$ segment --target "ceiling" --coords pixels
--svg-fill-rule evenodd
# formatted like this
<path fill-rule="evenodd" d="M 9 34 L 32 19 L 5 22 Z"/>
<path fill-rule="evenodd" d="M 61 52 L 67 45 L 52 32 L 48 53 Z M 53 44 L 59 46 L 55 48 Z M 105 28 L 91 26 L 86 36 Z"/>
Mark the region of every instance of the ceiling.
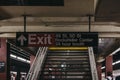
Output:
<path fill-rule="evenodd" d="M 26 21 L 27 21 L 26 31 L 29 32 L 72 32 L 70 31 L 79 32 L 88 32 L 89 30 L 88 21 L 89 23 L 89 17 L 87 16 L 91 16 L 91 32 L 99 32 L 99 37 L 110 38 L 117 37 L 118 42 L 119 42 L 120 34 L 120 10 L 119 3 L 120 5 L 120 0 L 64 0 L 64 5 L 54 6 L 21 6 L 17 5 L 15 6 L 7 6 L 1 5 L 0 8 L 0 37 L 9 37 L 15 38 L 16 32 L 24 32 L 24 20 L 23 15 L 26 15 L 27 17 Z M 98 51 L 103 55 L 110 52 L 109 51 L 110 49 L 111 53 L 113 50 L 111 50 L 113 45 L 116 44 L 117 44 L 116 39 L 112 39 L 105 41 L 104 45 L 99 49 L 102 51 Z M 30 49 L 34 51 L 32 48 Z M 105 46 L 104 48 L 102 47 Z"/>
<path fill-rule="evenodd" d="M 23 15 L 26 15 L 27 17 L 27 26 L 26 31 L 29 32 L 53 32 L 57 31 L 62 32 L 60 31 L 69 32 L 73 31 L 76 32 L 87 32 L 89 31 L 88 24 L 88 20 L 89 20 L 88 16 L 91 16 L 91 32 L 98 32 L 100 33 L 100 37 L 120 37 L 120 36 L 118 33 L 120 33 L 119 13 L 119 9 L 118 4 L 120 1 L 118 0 L 108 0 L 110 1 L 104 0 L 64 0 L 64 5 L 60 6 L 0 6 L 0 32 L 3 33 L 9 33 L 23 32 L 24 30 L 24 22 Z M 13 37 L 16 34 L 10 34 L 8 35 Z M 5 34 L 6 36 L 9 34 Z M 114 6 L 109 6 L 112 5 Z M 104 36 L 103 34 L 104 31 Z M 108 33 L 110 34 L 107 34 Z"/>
<path fill-rule="evenodd" d="M 96 16 L 96 21 L 104 21 L 102 22 L 107 21 L 113 21 L 120 22 L 120 10 L 119 3 L 120 5 L 120 0 L 99 0 L 96 10 L 96 14 L 95 12 Z"/>
<path fill-rule="evenodd" d="M 85 16 L 89 14 L 94 14 L 94 0 L 64 0 L 64 6 L 0 6 L 0 10 L 2 10 L 11 17 L 20 17 L 25 14 L 25 15 L 29 15 L 34 17 L 38 16 L 36 17 L 78 17 Z"/>

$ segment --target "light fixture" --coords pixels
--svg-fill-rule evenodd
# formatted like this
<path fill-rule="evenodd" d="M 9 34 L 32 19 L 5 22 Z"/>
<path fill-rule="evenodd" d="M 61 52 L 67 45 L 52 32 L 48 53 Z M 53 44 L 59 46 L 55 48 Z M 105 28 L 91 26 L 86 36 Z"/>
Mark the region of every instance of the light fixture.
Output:
<path fill-rule="evenodd" d="M 120 48 L 116 49 L 115 51 L 110 54 L 111 55 L 113 55 L 120 51 Z"/>
<path fill-rule="evenodd" d="M 28 63 L 30 63 L 30 60 L 25 59 L 21 57 L 11 54 L 10 53 L 10 57 L 17 60 Z"/>
<path fill-rule="evenodd" d="M 120 62 L 120 60 L 117 61 L 112 63 L 113 66 L 119 64 Z M 105 69 L 105 66 L 104 66 L 100 69 Z"/>
<path fill-rule="evenodd" d="M 10 57 L 15 58 L 17 58 L 17 56 L 12 54 L 10 54 Z"/>

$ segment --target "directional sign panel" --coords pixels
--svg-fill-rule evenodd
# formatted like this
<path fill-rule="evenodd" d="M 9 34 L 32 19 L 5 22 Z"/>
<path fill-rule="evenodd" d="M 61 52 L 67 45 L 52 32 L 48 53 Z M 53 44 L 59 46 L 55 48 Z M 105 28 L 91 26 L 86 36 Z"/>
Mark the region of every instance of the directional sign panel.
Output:
<path fill-rule="evenodd" d="M 19 46 L 28 46 L 28 34 L 24 33 L 17 33 L 17 35 L 16 39 L 17 37 L 16 42 L 18 43 L 15 43 Z"/>
<path fill-rule="evenodd" d="M 16 40 L 17 46 L 69 46 L 67 47 L 72 46 L 98 46 L 98 34 L 96 33 L 91 33 L 85 32 L 87 33 L 73 32 L 55 32 L 57 33 L 53 32 L 40 33 L 38 32 L 39 33 L 35 32 L 31 32 L 27 33 L 27 32 L 24 33 L 20 32 L 22 33 L 17 33 Z"/>
<path fill-rule="evenodd" d="M 55 45 L 54 42 L 55 44 L 54 38 L 55 40 L 55 35 L 51 33 L 50 34 L 46 33 L 17 33 L 16 40 L 18 46 L 54 46 Z"/>
<path fill-rule="evenodd" d="M 5 70 L 5 62 L 1 62 L 0 60 L 0 73 L 4 72 Z"/>

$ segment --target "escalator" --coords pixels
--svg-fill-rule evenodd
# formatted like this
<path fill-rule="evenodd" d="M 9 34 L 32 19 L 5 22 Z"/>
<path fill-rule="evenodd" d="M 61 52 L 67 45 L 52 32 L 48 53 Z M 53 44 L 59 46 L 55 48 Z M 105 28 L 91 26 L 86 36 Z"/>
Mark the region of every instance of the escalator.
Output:
<path fill-rule="evenodd" d="M 38 80 L 93 80 L 92 78 L 90 64 L 89 59 L 88 48 L 81 48 L 83 49 L 79 48 L 81 49 L 60 49 L 62 50 L 58 49 L 59 50 L 55 49 L 54 50 L 52 49 L 48 49 L 46 57 L 44 61 L 44 64 L 43 64 L 41 72 Z"/>
<path fill-rule="evenodd" d="M 94 55 L 93 48 L 91 47 L 65 47 L 59 48 L 61 47 L 56 48 L 56 47 L 51 48 L 45 47 L 40 47 L 38 50 L 38 51 L 32 65 L 31 66 L 29 71 L 25 80 L 98 80 L 98 76 L 96 66 Z"/>

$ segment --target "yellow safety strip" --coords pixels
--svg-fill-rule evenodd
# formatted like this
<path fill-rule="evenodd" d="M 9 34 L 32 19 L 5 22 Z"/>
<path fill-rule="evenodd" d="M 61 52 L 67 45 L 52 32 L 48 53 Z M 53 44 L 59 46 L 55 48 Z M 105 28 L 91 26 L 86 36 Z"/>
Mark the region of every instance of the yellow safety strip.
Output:
<path fill-rule="evenodd" d="M 87 47 L 49 47 L 49 50 L 87 50 L 89 48 Z"/>

